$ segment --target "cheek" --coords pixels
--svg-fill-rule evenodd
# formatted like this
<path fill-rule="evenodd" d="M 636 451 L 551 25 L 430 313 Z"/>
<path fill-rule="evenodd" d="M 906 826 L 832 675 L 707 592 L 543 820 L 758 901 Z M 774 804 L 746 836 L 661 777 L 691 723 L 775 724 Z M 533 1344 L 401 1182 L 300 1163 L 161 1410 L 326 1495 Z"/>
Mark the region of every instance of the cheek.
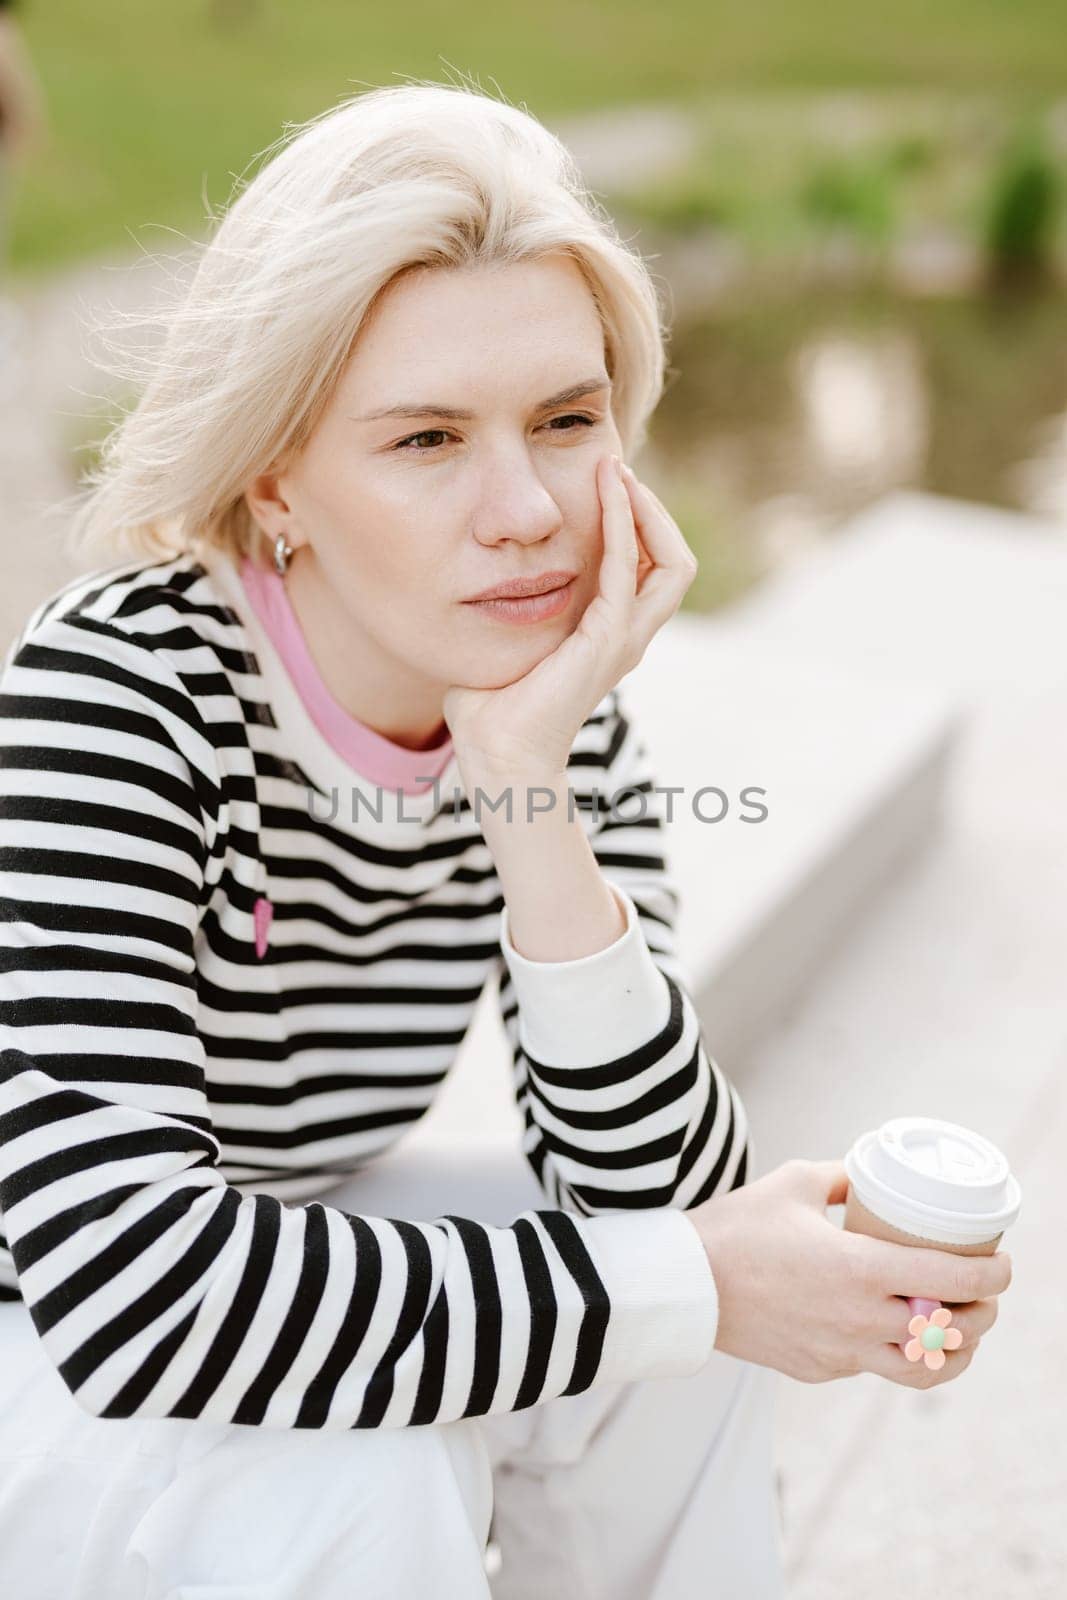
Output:
<path fill-rule="evenodd" d="M 323 505 L 324 520 L 319 523 L 319 540 L 329 539 L 331 567 L 377 601 L 388 599 L 409 611 L 425 595 L 432 582 L 427 557 L 426 519 L 413 519 L 408 506 L 401 515 L 386 495 L 369 494 L 353 473 L 350 489 L 342 481 L 333 483 L 328 503 Z"/>

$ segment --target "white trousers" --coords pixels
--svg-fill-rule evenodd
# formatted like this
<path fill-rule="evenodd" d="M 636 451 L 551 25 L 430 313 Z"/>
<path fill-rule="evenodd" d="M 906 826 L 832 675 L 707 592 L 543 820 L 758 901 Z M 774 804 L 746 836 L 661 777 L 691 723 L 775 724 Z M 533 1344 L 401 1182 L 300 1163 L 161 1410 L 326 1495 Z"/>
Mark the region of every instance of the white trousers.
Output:
<path fill-rule="evenodd" d="M 413 1428 L 350 1430 L 269 1429 L 182 1419 L 101 1419 L 82 1412 L 50 1363 L 22 1303 L 0 1303 L 0 1593 L 35 1600 L 533 1600 L 547 1593 L 571 1600 L 783 1600 L 783 1544 L 774 1476 L 773 1373 L 715 1351 L 696 1375 L 600 1387 L 517 1412 Z M 365 1214 L 431 1217 L 457 1210 L 455 1193 L 428 1197 L 424 1175 L 413 1203 L 400 1210 L 395 1186 L 376 1193 L 370 1173 L 324 1193 L 328 1203 Z M 520 1178 L 512 1207 L 470 1206 L 466 1214 L 503 1222 L 545 1197 Z M 491 1531 L 501 1561 L 491 1576 L 486 1552 Z"/>

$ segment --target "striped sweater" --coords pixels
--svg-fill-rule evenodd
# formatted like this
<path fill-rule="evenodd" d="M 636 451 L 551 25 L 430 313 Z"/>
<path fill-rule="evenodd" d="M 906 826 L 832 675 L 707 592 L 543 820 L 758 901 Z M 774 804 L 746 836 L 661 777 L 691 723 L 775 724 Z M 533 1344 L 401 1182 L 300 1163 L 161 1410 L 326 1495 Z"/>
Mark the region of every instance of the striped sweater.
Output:
<path fill-rule="evenodd" d="M 397 1427 L 517 1410 L 600 1384 L 696 1372 L 713 1350 L 719 1313 L 714 1276 L 685 1209 L 744 1183 L 750 1146 L 739 1095 L 706 1049 L 674 945 L 678 895 L 664 859 L 664 817 L 642 743 L 615 688 L 584 722 L 566 773 L 596 857 L 627 915 L 627 931 L 608 948 L 571 962 L 531 962 L 514 950 L 495 867 L 452 759 L 435 785 L 416 796 L 372 785 L 343 760 L 312 724 L 228 557 L 214 552 L 131 563 L 75 578 L 37 607 L 5 654 L 0 697 L 0 1297 L 24 1301 L 46 1352 L 80 1407 L 96 1417 L 179 1417 L 277 1427 Z M 525 1154 L 547 1199 L 503 1228 L 448 1214 L 427 1222 L 351 1214 L 312 1196 L 372 1161 L 431 1107 L 487 982 L 494 985 L 508 1041 Z M 621 788 L 643 790 L 646 808 L 609 804 Z"/>

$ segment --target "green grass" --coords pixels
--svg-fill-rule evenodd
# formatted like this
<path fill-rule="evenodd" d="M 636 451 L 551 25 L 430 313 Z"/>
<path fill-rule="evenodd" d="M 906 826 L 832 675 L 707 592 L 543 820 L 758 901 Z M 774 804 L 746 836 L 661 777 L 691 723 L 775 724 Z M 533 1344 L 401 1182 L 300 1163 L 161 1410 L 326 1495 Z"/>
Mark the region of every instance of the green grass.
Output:
<path fill-rule="evenodd" d="M 1067 36 L 1059 0 L 945 0 L 901 0 L 883 12 L 841 0 L 769 0 L 744 8 L 718 0 L 673 0 L 651 8 L 645 0 L 550 0 L 522 13 L 484 0 L 450 8 L 417 0 L 393 7 L 354 6 L 347 0 L 181 0 L 160 8 L 138 0 L 53 0 L 24 8 L 23 22 L 49 101 L 53 135 L 17 181 L 11 263 L 19 272 L 95 254 L 173 245 L 159 228 L 199 233 L 205 225 L 205 199 L 216 209 L 226 202 L 234 179 L 283 129 L 364 88 L 420 76 L 443 82 L 463 76 L 548 120 L 630 101 L 714 99 L 719 91 L 915 87 L 1051 99 L 1067 80 Z M 817 208 L 858 208 L 881 228 L 886 201 L 879 173 L 825 171 L 807 198 Z"/>
<path fill-rule="evenodd" d="M 713 226 L 744 243 L 751 262 L 763 256 L 772 264 L 802 245 L 841 231 L 870 247 L 888 246 L 902 233 L 934 225 L 981 246 L 989 257 L 1023 256 L 1036 262 L 1067 251 L 1067 222 L 1062 199 L 1067 186 L 1067 157 L 1058 150 L 1051 105 L 1023 104 L 1011 95 L 961 96 L 872 89 L 853 96 L 783 95 L 714 96 L 694 111 L 697 136 L 692 156 L 656 182 L 631 187 L 621 201 L 630 216 L 677 235 Z"/>

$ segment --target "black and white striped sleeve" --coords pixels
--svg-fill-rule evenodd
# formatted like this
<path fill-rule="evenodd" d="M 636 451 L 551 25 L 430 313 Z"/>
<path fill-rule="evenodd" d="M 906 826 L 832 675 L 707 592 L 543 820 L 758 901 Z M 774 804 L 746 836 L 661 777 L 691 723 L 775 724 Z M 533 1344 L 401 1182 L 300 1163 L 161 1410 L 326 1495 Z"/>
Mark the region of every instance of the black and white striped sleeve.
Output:
<path fill-rule="evenodd" d="M 528 960 L 511 943 L 506 905 L 502 913 L 499 1005 L 512 1050 L 514 1092 L 525 1123 L 524 1151 L 550 1201 L 585 1215 L 666 1207 L 685 1209 L 744 1184 L 751 1153 L 746 1113 L 736 1088 L 708 1051 L 675 941 L 679 891 L 668 865 L 665 794 L 658 789 L 645 744 L 615 688 L 582 732 L 596 737 L 576 744 L 567 778 L 576 797 L 598 795 L 598 812 L 585 805 L 592 849 L 627 918 L 627 929 L 613 944 L 587 957 L 557 963 Z"/>
<path fill-rule="evenodd" d="M 235 797 L 223 798 L 212 734 L 182 679 L 158 653 L 118 626 L 82 616 L 50 616 L 27 629 L 5 660 L 0 689 L 0 1205 L 21 1294 L 48 1356 L 80 1406 L 98 1418 L 175 1417 L 280 1428 L 398 1427 L 515 1410 L 601 1383 L 692 1373 L 712 1350 L 718 1316 L 711 1277 L 696 1230 L 675 1211 L 584 1219 L 562 1209 L 526 1210 L 505 1228 L 450 1215 L 423 1223 L 351 1214 L 321 1203 L 288 1204 L 262 1193 L 242 1194 L 220 1171 L 197 1021 L 196 943 L 203 907 L 220 883 L 219 818 Z M 696 1128 L 703 1086 L 683 1100 Z M 679 1314 L 668 1338 L 662 1326 L 665 1305 Z"/>

